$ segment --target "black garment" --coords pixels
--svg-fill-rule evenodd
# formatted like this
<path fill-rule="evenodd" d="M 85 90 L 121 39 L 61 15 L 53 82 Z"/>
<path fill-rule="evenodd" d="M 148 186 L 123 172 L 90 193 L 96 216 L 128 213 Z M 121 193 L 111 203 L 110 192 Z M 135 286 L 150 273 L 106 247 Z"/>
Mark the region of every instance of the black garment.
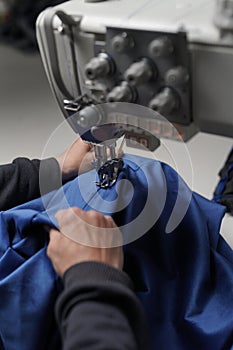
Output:
<path fill-rule="evenodd" d="M 56 307 L 56 315 L 61 330 L 63 342 L 63 350 L 136 350 L 138 349 L 145 350 L 149 349 L 146 322 L 142 308 L 136 296 L 133 291 L 132 284 L 127 274 L 112 267 L 98 262 L 83 262 L 72 267 L 66 272 L 63 278 L 65 289 L 58 299 Z"/>
<path fill-rule="evenodd" d="M 12 163 L 0 166 L 0 210 L 6 210 L 18 205 L 39 197 L 40 197 L 42 189 L 43 194 L 51 191 L 61 186 L 61 172 L 57 161 L 53 158 L 46 159 L 41 161 L 39 160 L 30 160 L 26 158 L 17 158 Z"/>

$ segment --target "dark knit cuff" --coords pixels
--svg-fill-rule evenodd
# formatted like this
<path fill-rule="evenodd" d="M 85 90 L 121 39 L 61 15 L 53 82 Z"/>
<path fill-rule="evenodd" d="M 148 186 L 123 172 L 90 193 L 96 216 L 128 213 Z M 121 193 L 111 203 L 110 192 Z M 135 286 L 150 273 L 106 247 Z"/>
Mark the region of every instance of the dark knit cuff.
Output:
<path fill-rule="evenodd" d="M 41 196 L 52 191 L 62 186 L 62 176 L 60 168 L 58 163 L 56 159 L 54 158 L 48 158 L 40 161 L 36 160 L 33 160 L 33 164 L 34 162 L 39 168 L 39 182 Z"/>
<path fill-rule="evenodd" d="M 105 282 L 109 282 L 110 283 L 115 282 L 120 283 L 126 286 L 132 290 L 134 289 L 132 282 L 126 273 L 118 269 L 106 264 L 99 262 L 91 261 L 87 261 L 89 262 L 84 262 L 74 265 L 66 271 L 63 277 L 63 281 L 66 288 L 71 289 L 78 286 L 80 280 L 80 285 L 93 283 L 98 282 L 98 283 Z"/>

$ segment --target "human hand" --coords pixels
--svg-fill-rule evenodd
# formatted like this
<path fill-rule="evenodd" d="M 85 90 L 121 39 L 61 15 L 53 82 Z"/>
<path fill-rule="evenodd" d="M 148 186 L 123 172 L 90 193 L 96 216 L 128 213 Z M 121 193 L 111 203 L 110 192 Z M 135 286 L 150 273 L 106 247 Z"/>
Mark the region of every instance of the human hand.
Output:
<path fill-rule="evenodd" d="M 80 138 L 74 142 L 67 150 L 60 155 L 56 157 L 58 163 L 62 172 L 62 180 L 68 180 L 77 175 L 88 171 L 94 167 L 93 162 L 95 159 L 94 146 L 86 143 Z M 120 149 L 116 149 L 117 157 L 123 157 L 123 151 L 120 146 Z M 107 151 L 107 156 L 110 156 L 109 148 Z"/>
<path fill-rule="evenodd" d="M 71 208 L 59 211 L 56 215 L 58 222 L 60 231 L 53 229 L 50 230 L 50 241 L 47 250 L 47 255 L 51 260 L 56 272 L 61 276 L 72 266 L 78 263 L 86 261 L 98 261 L 122 270 L 123 262 L 122 235 L 118 227 L 110 216 L 105 216 L 98 212 L 94 211 L 90 211 L 86 212 L 78 208 Z"/>
<path fill-rule="evenodd" d="M 92 146 L 86 143 L 80 138 L 74 142 L 67 150 L 60 155 L 56 157 L 62 173 L 63 180 L 67 180 L 81 173 L 83 173 L 89 170 L 93 167 L 92 161 L 94 160 L 94 150 Z"/>

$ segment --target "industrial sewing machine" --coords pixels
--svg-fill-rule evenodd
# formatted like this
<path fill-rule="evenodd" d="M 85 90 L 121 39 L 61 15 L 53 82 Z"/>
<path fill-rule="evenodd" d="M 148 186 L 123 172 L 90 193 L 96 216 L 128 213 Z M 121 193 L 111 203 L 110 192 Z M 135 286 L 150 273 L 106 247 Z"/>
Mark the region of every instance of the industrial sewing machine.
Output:
<path fill-rule="evenodd" d="M 41 54 L 48 78 L 58 103 L 65 117 L 75 132 L 79 133 L 84 141 L 94 144 L 101 187 L 111 186 L 115 181 L 122 164 L 115 152 L 115 141 L 124 134 L 129 146 L 136 147 L 139 142 L 152 151 L 158 147 L 161 137 L 186 141 L 199 131 L 233 137 L 233 91 L 232 87 L 233 77 L 233 0 L 198 0 L 194 1 L 182 0 L 106 0 L 73 0 L 48 9 L 41 13 L 37 21 L 37 37 Z"/>

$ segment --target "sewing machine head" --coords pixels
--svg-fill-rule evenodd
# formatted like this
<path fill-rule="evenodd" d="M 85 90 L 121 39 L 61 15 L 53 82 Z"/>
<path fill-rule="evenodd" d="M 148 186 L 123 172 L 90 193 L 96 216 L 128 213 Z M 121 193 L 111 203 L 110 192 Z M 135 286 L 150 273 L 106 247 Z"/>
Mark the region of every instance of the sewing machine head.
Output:
<path fill-rule="evenodd" d="M 115 141 L 125 133 L 128 146 L 136 147 L 139 142 L 152 151 L 158 146 L 160 137 L 188 141 L 198 130 L 233 137 L 233 119 L 231 114 L 233 107 L 232 91 L 233 71 L 233 22 L 229 12 L 233 10 L 232 1 L 211 1 L 205 0 L 172 2 L 168 0 L 158 1 L 141 1 L 121 0 L 96 1 L 74 0 L 48 9 L 41 14 L 37 21 L 37 37 L 43 62 L 52 88 L 58 103 L 65 117 L 74 130 L 81 135 L 84 141 L 94 144 L 98 170 L 107 162 L 117 158 L 114 152 Z M 110 169 L 119 169 L 112 164 Z"/>
<path fill-rule="evenodd" d="M 99 177 L 98 185 L 103 188 L 111 187 L 116 181 L 119 171 L 122 170 L 123 164 L 121 157 L 123 144 L 126 141 L 129 146 L 153 151 L 159 146 L 160 142 L 159 138 L 154 135 L 149 128 L 156 123 L 163 123 L 178 139 L 177 130 L 168 121 L 156 112 L 143 106 L 135 104 L 119 102 L 91 105 L 85 107 L 79 111 L 74 113 L 68 118 L 70 123 L 80 135 L 85 142 L 94 145 L 95 157 L 95 164 Z"/>

